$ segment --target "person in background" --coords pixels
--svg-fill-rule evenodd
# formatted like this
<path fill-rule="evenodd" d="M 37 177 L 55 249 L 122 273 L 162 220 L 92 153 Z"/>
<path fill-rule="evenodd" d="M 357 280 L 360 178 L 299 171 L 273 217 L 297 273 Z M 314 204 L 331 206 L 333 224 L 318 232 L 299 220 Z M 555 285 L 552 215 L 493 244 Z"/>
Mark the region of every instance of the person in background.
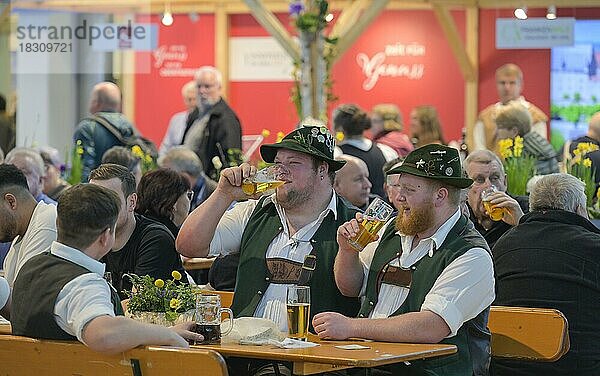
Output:
<path fill-rule="evenodd" d="M 415 107 L 410 114 L 410 128 L 412 141 L 415 147 L 419 147 L 430 144 L 446 144 L 443 134 L 437 110 L 432 106 L 424 105 Z"/>
<path fill-rule="evenodd" d="M 343 154 L 335 159 L 342 160 L 347 163 L 339 170 L 336 173 L 333 186 L 336 193 L 345 199 L 351 204 L 364 211 L 370 202 L 377 196 L 370 193 L 371 184 L 368 178 L 369 174 L 367 166 L 364 161 L 356 157 Z"/>
<path fill-rule="evenodd" d="M 53 241 L 56 240 L 56 205 L 36 201 L 29 189 L 26 177 L 20 169 L 10 164 L 0 164 L 0 194 L 2 198 L 0 208 L 0 242 L 8 243 L 8 251 L 3 262 L 4 276 L 8 283 L 12 287 L 20 269 L 30 258 L 48 249 Z"/>
<path fill-rule="evenodd" d="M 15 147 L 16 137 L 15 124 L 12 119 L 8 116 L 7 111 L 7 105 L 6 98 L 0 93 L 0 149 L 7 153 Z"/>
<path fill-rule="evenodd" d="M 48 146 L 40 148 L 40 155 L 42 158 L 46 172 L 43 188 L 43 193 L 47 195 L 53 200 L 57 201 L 62 193 L 71 186 L 71 185 L 62 178 L 62 172 L 64 168 L 64 164 L 62 162 L 58 150 Z"/>
<path fill-rule="evenodd" d="M 371 185 L 371 192 L 383 198 L 387 197 L 383 189 L 384 180 L 382 168 L 386 161 L 399 157 L 393 149 L 386 145 L 382 144 L 376 144 L 364 136 L 365 131 L 371 127 L 371 122 L 366 112 L 356 105 L 352 104 L 345 104 L 335 108 L 333 118 L 334 128 L 336 132 L 342 132 L 344 136 L 343 140 L 338 145 L 344 154 L 354 156 L 364 161 L 368 168 Z"/>
<path fill-rule="evenodd" d="M 194 151 L 201 159 L 206 175 L 218 180 L 216 164 L 219 164 L 225 168 L 233 164 L 236 165 L 242 162 L 240 159 L 242 146 L 241 125 L 238 117 L 221 96 L 222 84 L 222 75 L 217 69 L 211 66 L 204 66 L 199 68 L 194 77 L 198 92 L 196 108 L 188 117 L 183 135 L 183 145 Z"/>
<path fill-rule="evenodd" d="M 536 183 L 530 196 L 530 212 L 522 217 L 519 224 L 498 240 L 493 249 L 497 294 L 494 304 L 499 305 L 540 308 L 551 308 L 560 310 L 567 317 L 570 346 L 569 352 L 556 361 L 547 363 L 538 362 L 492 359 L 492 375 L 535 375 L 554 376 L 563 375 L 594 376 L 600 374 L 600 322 L 597 318 L 597 308 L 600 304 L 600 259 L 597 254 L 600 247 L 600 230 L 588 220 L 584 182 L 569 174 L 551 174 L 544 176 Z"/>
<path fill-rule="evenodd" d="M 146 217 L 157 221 L 163 224 L 170 230 L 174 237 L 176 237 L 182 224 L 188 215 L 190 207 L 190 200 L 193 193 L 190 189 L 189 183 L 179 172 L 164 168 L 154 170 L 150 171 L 143 176 L 137 188 L 137 193 L 138 199 L 136 208 L 136 212 Z"/>
<path fill-rule="evenodd" d="M 207 177 L 204 172 L 201 160 L 194 152 L 182 146 L 178 147 L 174 147 L 158 159 L 158 166 L 171 169 L 180 173 L 187 179 L 192 188 L 193 194 L 190 210 L 193 210 L 208 198 L 217 187 L 217 182 Z"/>
<path fill-rule="evenodd" d="M 458 346 L 458 355 L 434 360 L 420 360 L 389 366 L 392 375 L 408 374 L 423 375 L 488 375 L 490 335 L 487 325 L 490 305 L 494 299 L 494 276 L 492 259 L 486 242 L 459 208 L 461 190 L 473 184 L 471 179 L 463 177 L 458 150 L 443 145 L 432 144 L 413 150 L 401 164 L 388 172 L 389 186 L 395 193 L 393 200 L 398 200 L 399 208 L 397 217 L 389 220 L 378 234 L 380 238 L 366 246 L 362 252 L 356 252 L 347 240 L 359 234 L 360 213 L 339 227 L 337 233 L 338 250 L 334 269 L 336 285 L 345 296 L 362 296 L 362 307 L 357 319 L 330 312 L 319 313 L 312 319 L 313 326 L 320 338 L 341 340 L 353 337 L 390 342 L 449 343 Z"/>
<path fill-rule="evenodd" d="M 512 197 L 506 193 L 507 187 L 506 176 L 502 162 L 496 154 L 488 150 L 478 150 L 469 154 L 463 163 L 463 169 L 474 182 L 468 189 L 467 196 L 467 205 L 470 219 L 474 224 L 477 231 L 484 237 L 490 248 L 494 246 L 495 242 L 506 232 L 518 224 L 523 214 L 529 212 L 529 201 L 527 196 Z M 484 208 L 481 196 L 482 191 L 492 186 L 498 190 L 491 197 L 491 202 L 494 206 L 503 208 L 503 215 L 501 220 L 494 222 Z"/>
<path fill-rule="evenodd" d="M 12 150 L 6 156 L 4 164 L 13 164 L 25 174 L 29 188 L 29 190 L 36 200 L 56 205 L 56 201 L 47 196 L 43 191 L 44 183 L 46 175 L 46 171 L 43 160 L 38 151 L 28 148 L 19 147 Z"/>
<path fill-rule="evenodd" d="M 131 291 L 131 282 L 123 275 L 131 273 L 141 276 L 148 275 L 153 278 L 166 280 L 170 278 L 172 271 L 177 270 L 181 275 L 185 275 L 180 257 L 175 249 L 174 238 L 168 228 L 161 224 L 136 213 L 137 199 L 135 180 L 132 174 L 125 167 L 114 164 L 103 164 L 90 173 L 90 183 L 109 188 L 117 194 L 121 202 L 121 207 L 115 233 L 116 239 L 111 251 L 101 259 L 107 266 L 107 271 L 111 272 L 114 285 L 123 299 L 127 297 L 123 290 Z"/>
<path fill-rule="evenodd" d="M 499 110 L 512 101 L 517 101 L 528 110 L 532 119 L 532 131 L 540 135 L 542 138 L 547 140 L 547 125 L 548 117 L 538 107 L 527 101 L 521 94 L 523 87 L 523 74 L 521 70 L 517 65 L 509 63 L 503 65 L 496 70 L 495 77 L 499 100 L 500 101 L 487 107 L 479 113 L 478 119 L 476 123 L 466 127 L 466 141 L 469 152 L 485 149 L 495 151 L 497 150 L 496 137 L 497 126 L 494 120 Z"/>
<path fill-rule="evenodd" d="M 111 354 L 117 354 L 141 345 L 164 345 L 187 348 L 187 340 L 203 340 L 202 336 L 191 331 L 195 324 L 190 322 L 167 328 L 157 325 L 145 324 L 123 317 L 120 298 L 103 277 L 105 265 L 98 261 L 110 251 L 115 240 L 115 229 L 120 210 L 120 199 L 112 190 L 89 184 L 78 184 L 64 193 L 59 202 L 57 224 L 58 238 L 47 251 L 32 258 L 24 265 L 18 276 L 13 290 L 11 324 L 13 334 L 36 338 L 60 340 L 79 340 L 94 351 Z"/>
<path fill-rule="evenodd" d="M 83 168 L 82 173 L 82 182 L 87 181 L 90 172 L 101 164 L 104 153 L 113 146 L 122 144 L 107 128 L 93 118 L 98 117 L 106 121 L 119 131 L 123 138 L 127 138 L 132 136 L 138 132 L 134 126 L 121 112 L 121 92 L 118 86 L 111 82 L 102 82 L 95 85 L 92 90 L 90 97 L 89 112 L 92 116 L 85 118 L 78 124 L 74 134 L 74 140 L 75 144 L 80 143 L 83 150 L 82 159 Z"/>
<path fill-rule="evenodd" d="M 135 176 L 136 186 L 139 185 L 142 175 L 141 159 L 132 152 L 129 148 L 122 146 L 113 146 L 105 152 L 102 158 L 102 164 L 115 164 L 120 165 L 125 167 Z"/>
<path fill-rule="evenodd" d="M 373 107 L 371 113 L 371 128 L 372 140 L 377 143 L 384 144 L 392 148 L 400 157 L 404 157 L 411 152 L 414 148 L 408 136 L 402 132 L 403 126 L 402 116 L 398 107 L 393 104 L 380 104 Z"/>
<path fill-rule="evenodd" d="M 497 111 L 496 119 L 497 133 L 496 131 L 497 142 L 504 139 L 514 139 L 518 136 L 523 137 L 523 153 L 536 158 L 536 174 L 541 175 L 559 172 L 558 162 L 556 157 L 556 153 L 547 140 L 535 132 L 531 131 L 532 119 L 529 111 L 519 101 L 512 101 Z"/>
<path fill-rule="evenodd" d="M 588 129 L 586 135 L 571 141 L 569 144 L 568 150 L 570 158 L 565 158 L 565 162 L 568 163 L 574 155 L 574 152 L 580 143 L 589 143 L 597 146 L 600 148 L 600 112 L 596 112 L 589 120 Z M 596 150 L 586 154 L 583 158 L 589 158 L 591 162 L 591 167 L 594 175 L 597 188 L 600 184 L 600 150 Z"/>
<path fill-rule="evenodd" d="M 166 132 L 159 149 L 159 157 L 164 155 L 172 148 L 182 144 L 184 133 L 186 129 L 186 123 L 191 114 L 193 113 L 196 108 L 197 92 L 196 81 L 192 80 L 183 85 L 181 92 L 186 110 L 174 114 L 171 118 Z"/>

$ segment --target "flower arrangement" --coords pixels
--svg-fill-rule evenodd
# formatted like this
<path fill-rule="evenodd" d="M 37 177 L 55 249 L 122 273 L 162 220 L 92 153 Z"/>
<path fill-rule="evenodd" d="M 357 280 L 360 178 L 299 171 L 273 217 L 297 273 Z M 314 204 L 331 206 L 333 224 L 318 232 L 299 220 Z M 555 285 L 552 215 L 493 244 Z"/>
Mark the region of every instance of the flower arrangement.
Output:
<path fill-rule="evenodd" d="M 149 154 L 145 153 L 140 146 L 134 144 L 131 149 L 132 154 L 140 159 L 142 174 L 157 168 L 157 164 L 153 157 Z"/>
<path fill-rule="evenodd" d="M 587 207 L 591 207 L 597 193 L 596 190 L 595 175 L 592 169 L 592 164 L 590 159 L 585 157 L 588 153 L 599 150 L 599 146 L 592 143 L 579 143 L 573 152 L 574 156 L 566 167 L 568 173 L 583 181 L 585 185 L 585 190 Z"/>
<path fill-rule="evenodd" d="M 67 162 L 65 173 L 65 179 L 70 185 L 75 185 L 81 182 L 82 178 L 83 171 L 83 167 L 82 156 L 84 151 L 81 140 L 77 140 L 77 142 L 65 159 Z"/>
<path fill-rule="evenodd" d="M 190 285 L 186 283 L 176 283 L 183 277 L 178 271 L 173 271 L 172 274 L 173 279 L 166 281 L 159 279 L 154 280 L 153 278 L 147 275 L 141 277 L 134 274 L 127 274 L 133 285 L 131 292 L 125 291 L 129 298 L 127 310 L 135 319 L 135 315 L 144 312 L 155 312 L 164 313 L 166 321 L 172 324 L 178 319 L 180 315 L 195 309 L 195 296 Z"/>
<path fill-rule="evenodd" d="M 507 176 L 507 191 L 513 195 L 526 195 L 526 186 L 529 179 L 536 173 L 536 161 L 535 157 L 523 154 L 523 137 L 517 136 L 514 140 L 510 138 L 497 141 L 500 154 L 503 160 L 504 169 Z"/>

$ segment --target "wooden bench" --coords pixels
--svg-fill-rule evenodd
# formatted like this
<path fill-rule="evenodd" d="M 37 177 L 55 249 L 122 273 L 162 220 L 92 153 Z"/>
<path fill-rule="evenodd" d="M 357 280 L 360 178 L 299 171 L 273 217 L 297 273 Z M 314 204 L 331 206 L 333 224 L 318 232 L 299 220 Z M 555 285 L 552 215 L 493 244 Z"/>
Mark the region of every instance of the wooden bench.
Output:
<path fill-rule="evenodd" d="M 42 376 L 65 375 L 108 376 L 161 376 L 165 375 L 192 376 L 210 376 L 227 375 L 227 368 L 223 357 L 217 352 L 206 349 L 182 349 L 159 346 L 151 346 L 139 347 L 117 355 L 105 355 L 91 350 L 79 342 L 69 341 L 38 340 L 25 337 L 8 335 L 0 335 L 0 375 L 38 375 Z"/>
<path fill-rule="evenodd" d="M 493 357 L 525 360 L 554 362 L 569 351 L 568 323 L 566 317 L 559 311 L 555 309 L 525 308 L 519 307 L 491 306 L 488 326 L 491 332 L 491 351 Z"/>

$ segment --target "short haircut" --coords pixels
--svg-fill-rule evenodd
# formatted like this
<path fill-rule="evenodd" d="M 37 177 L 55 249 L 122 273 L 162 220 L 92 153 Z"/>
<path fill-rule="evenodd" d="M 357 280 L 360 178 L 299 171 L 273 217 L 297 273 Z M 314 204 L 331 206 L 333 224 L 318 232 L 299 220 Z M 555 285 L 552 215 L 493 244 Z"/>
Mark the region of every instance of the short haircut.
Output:
<path fill-rule="evenodd" d="M 214 67 L 212 66 L 201 66 L 196 72 L 194 76 L 195 81 L 199 80 L 200 77 L 205 73 L 209 73 L 213 75 L 214 75 L 216 83 L 221 87 L 222 87 L 222 75 L 220 71 Z"/>
<path fill-rule="evenodd" d="M 115 226 L 120 209 L 120 200 L 116 193 L 109 189 L 92 184 L 77 184 L 64 192 L 58 200 L 57 213 L 57 241 L 77 249 L 84 249 L 94 243 L 105 230 L 115 231 Z"/>
<path fill-rule="evenodd" d="M 523 136 L 531 131 L 532 118 L 527 108 L 517 101 L 512 100 L 506 105 L 501 107 L 497 114 L 495 121 L 498 128 L 507 129 L 517 128 L 519 136 Z"/>
<path fill-rule="evenodd" d="M 114 164 L 103 164 L 90 172 L 89 180 L 109 180 L 115 178 L 119 179 L 121 182 L 121 188 L 124 194 L 125 198 L 136 192 L 136 183 L 134 175 L 125 167 L 120 165 Z"/>
<path fill-rule="evenodd" d="M 469 154 L 463 162 L 463 171 L 467 171 L 469 164 L 476 163 L 488 165 L 495 161 L 498 165 L 503 175 L 505 173 L 503 164 L 499 157 L 496 154 L 489 150 L 476 150 Z"/>
<path fill-rule="evenodd" d="M 20 169 L 15 166 L 11 164 L 0 164 L 0 191 L 3 195 L 7 191 L 12 190 L 16 190 L 18 191 L 12 194 L 16 194 L 19 190 L 21 194 L 28 193 L 29 189 L 26 176 L 24 174 Z"/>
<path fill-rule="evenodd" d="M 104 153 L 102 157 L 102 164 L 115 164 L 120 165 L 126 167 L 129 171 L 133 172 L 136 167 L 140 164 L 141 160 L 138 156 L 134 155 L 132 151 L 128 148 L 123 146 L 113 146 Z"/>
<path fill-rule="evenodd" d="M 354 104 L 345 104 L 338 107 L 334 110 L 333 123 L 334 121 L 334 127 L 336 131 L 342 130 L 345 135 L 352 136 L 362 135 L 364 131 L 371 127 L 371 123 L 367 113 L 358 106 Z"/>
<path fill-rule="evenodd" d="M 18 147 L 11 150 L 6 156 L 4 163 L 11 164 L 15 159 L 20 158 L 26 159 L 29 166 L 33 171 L 37 173 L 40 177 L 45 176 L 45 169 L 44 162 L 38 151 L 34 149 L 22 147 Z"/>
<path fill-rule="evenodd" d="M 496 77 L 503 74 L 512 75 L 516 76 L 521 83 L 523 80 L 523 75 L 522 70 L 515 64 L 509 63 L 503 65 L 496 70 Z"/>
<path fill-rule="evenodd" d="M 448 184 L 446 184 L 436 180 L 432 180 L 428 179 L 431 185 L 429 190 L 432 192 L 441 188 L 445 188 L 448 192 L 448 199 L 451 204 L 456 206 L 460 205 L 461 201 L 461 193 L 462 189 Z"/>
<path fill-rule="evenodd" d="M 534 186 L 529 198 L 530 211 L 538 211 L 550 209 L 558 209 L 576 213 L 579 207 L 586 208 L 585 184 L 577 178 L 569 174 L 561 173 L 554 173 L 541 177 Z"/>
<path fill-rule="evenodd" d="M 332 185 L 334 183 L 336 172 L 328 162 L 322 159 L 316 157 L 312 155 L 308 155 L 311 157 L 313 169 L 315 172 L 318 171 L 318 167 L 324 162 L 327 163 L 328 167 L 328 177 Z"/>
<path fill-rule="evenodd" d="M 95 86 L 91 94 L 92 100 L 95 100 L 98 107 L 101 111 L 105 111 L 112 112 L 120 110 L 121 102 L 121 95 L 120 90 L 117 85 L 111 82 L 106 81 L 98 84 Z"/>
<path fill-rule="evenodd" d="M 384 163 L 382 167 L 385 179 L 387 180 L 388 174 L 388 172 L 392 170 L 392 168 L 393 168 L 400 165 L 404 161 L 405 157 L 400 156 Z"/>
<path fill-rule="evenodd" d="M 167 167 L 176 171 L 186 173 L 195 178 L 197 178 L 201 176 L 204 169 L 201 161 L 197 154 L 185 146 L 178 146 L 171 149 L 165 154 L 159 157 L 158 161 L 158 165 L 162 167 Z"/>
<path fill-rule="evenodd" d="M 151 215 L 156 217 L 171 218 L 172 211 L 173 207 L 181 195 L 186 193 L 190 189 L 189 182 L 179 173 L 173 170 L 165 168 L 161 168 L 149 172 L 142 176 L 138 188 L 138 198 L 136 211 L 143 215 Z"/>
<path fill-rule="evenodd" d="M 197 93 L 197 85 L 195 80 L 191 80 L 182 86 L 181 93 L 184 98 L 187 93 L 187 92 L 192 91 L 195 93 Z"/>

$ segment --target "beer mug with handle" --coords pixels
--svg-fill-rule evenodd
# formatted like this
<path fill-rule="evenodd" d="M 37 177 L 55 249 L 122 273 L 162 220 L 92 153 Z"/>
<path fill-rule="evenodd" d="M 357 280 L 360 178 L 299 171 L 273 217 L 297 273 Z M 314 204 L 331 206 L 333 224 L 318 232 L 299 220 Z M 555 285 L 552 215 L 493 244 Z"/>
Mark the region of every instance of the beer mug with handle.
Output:
<path fill-rule="evenodd" d="M 196 332 L 204 336 L 204 341 L 200 344 L 220 344 L 222 335 L 227 335 L 233 328 L 233 312 L 228 308 L 221 308 L 221 303 L 220 296 L 216 294 L 198 294 L 196 297 L 196 310 L 195 314 L 196 328 Z M 221 333 L 221 313 L 227 313 L 230 319 L 228 329 L 223 333 Z"/>

